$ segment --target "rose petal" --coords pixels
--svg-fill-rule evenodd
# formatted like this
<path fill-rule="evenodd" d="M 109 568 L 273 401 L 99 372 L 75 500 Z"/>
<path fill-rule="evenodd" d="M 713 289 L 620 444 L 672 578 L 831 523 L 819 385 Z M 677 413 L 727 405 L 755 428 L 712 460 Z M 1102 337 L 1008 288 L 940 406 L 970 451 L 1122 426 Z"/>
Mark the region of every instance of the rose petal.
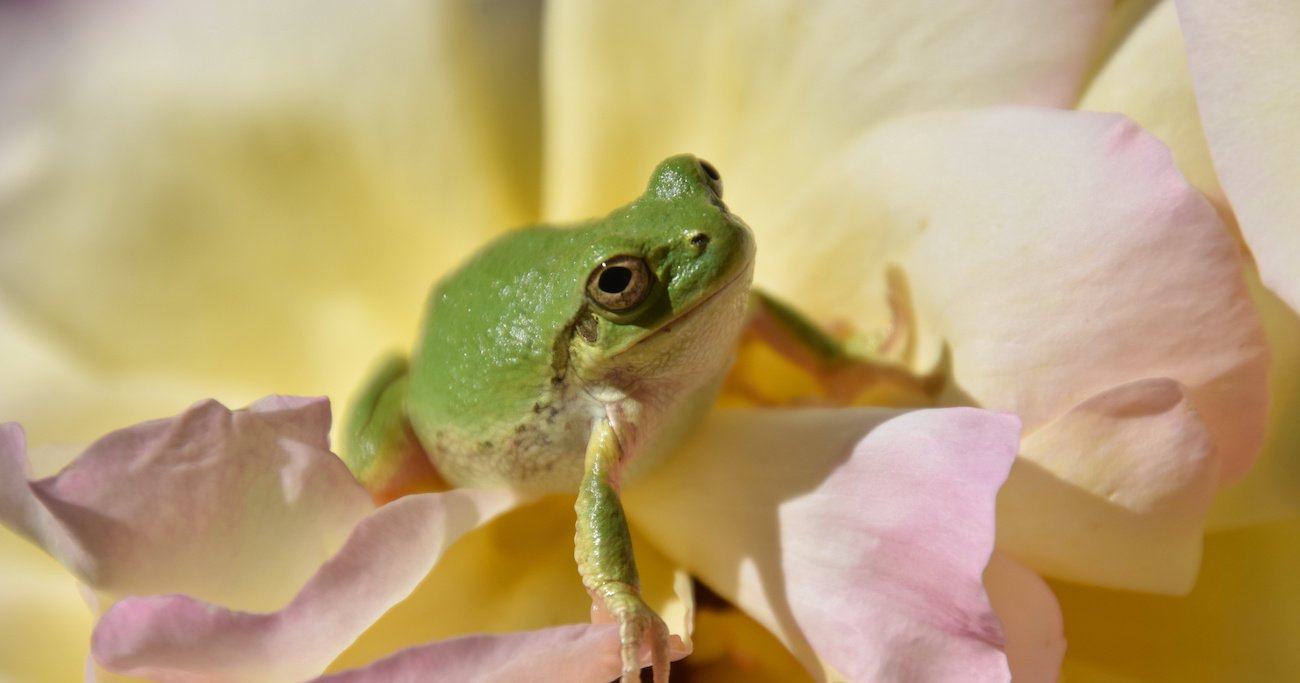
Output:
<path fill-rule="evenodd" d="M 1054 683 L 1058 681 L 1062 660 L 1066 652 L 1066 642 L 1063 636 L 1064 625 L 1060 607 L 1050 587 L 1035 573 L 1002 552 L 994 551 L 983 576 L 985 587 L 1005 634 L 1007 655 L 1013 680 L 1017 683 Z"/>
<path fill-rule="evenodd" d="M 551 496 L 503 514 L 454 544 L 408 596 L 383 614 L 332 664 L 331 669 L 356 668 L 393 654 L 399 650 L 469 633 L 535 630 L 559 624 L 587 622 L 590 617 L 590 599 L 584 589 L 574 561 L 574 517 L 572 496 Z M 658 610 L 674 633 L 687 639 L 689 635 L 686 613 L 691 606 L 674 595 L 674 566 L 659 550 L 636 531 L 634 519 L 633 540 L 643 593 L 651 606 Z"/>
<path fill-rule="evenodd" d="M 1115 386 L 1150 377 L 1167 377 L 1186 385 L 1223 458 L 1222 481 L 1232 482 L 1246 471 L 1260 448 L 1265 424 L 1267 347 L 1242 277 L 1239 250 L 1208 203 L 1182 179 L 1162 144 L 1120 116 L 1030 109 L 991 109 L 901 118 L 863 138 L 821 176 L 763 246 L 770 251 L 800 250 L 801 259 L 759 259 L 756 283 L 796 302 L 818 318 L 847 320 L 865 334 L 889 327 L 889 271 L 896 271 L 912 307 L 915 367 L 928 370 L 947 352 L 956 383 L 948 400 L 1016 412 L 1030 432 L 1094 395 Z"/>
<path fill-rule="evenodd" d="M 1144 6 L 1147 11 L 1129 30 L 1122 42 L 1089 83 L 1078 104 L 1079 109 L 1100 112 L 1121 112 L 1135 120 L 1141 127 L 1169 146 L 1174 159 L 1183 175 L 1216 206 L 1221 216 L 1229 216 L 1231 212 L 1216 175 L 1196 104 L 1174 2 L 1159 2 L 1153 6 L 1134 3 L 1119 7 L 1119 11 L 1135 12 Z"/>
<path fill-rule="evenodd" d="M 365 668 L 315 679 L 316 683 L 408 683 L 473 681 L 480 683 L 530 681 L 562 683 L 604 683 L 618 677 L 621 667 L 618 652 L 618 631 L 615 625 L 578 624 L 527 632 L 493 636 L 485 635 L 464 637 L 409 649 Z"/>
<path fill-rule="evenodd" d="M 649 168 L 668 155 L 688 150 L 709 159 L 722 171 L 729 204 L 758 230 L 783 207 L 791 186 L 857 134 L 878 121 L 909 112 L 1008 103 L 1070 106 L 1093 57 L 1111 3 L 1082 0 L 1056 3 L 1022 0 L 925 2 L 904 5 L 848 0 L 808 4 L 792 1 L 736 6 L 714 3 L 552 3 L 548 8 L 545 45 L 546 217 L 580 220 L 609 210 L 612 200 L 628 200 L 642 191 Z"/>
<path fill-rule="evenodd" d="M 1260 311 L 1273 355 L 1269 371 L 1269 423 L 1264 448 L 1258 461 L 1244 479 L 1220 492 L 1215 498 L 1207 525 L 1214 531 L 1259 524 L 1300 516 L 1300 420 L 1295 419 L 1300 413 L 1300 315 L 1272 292 L 1264 288 L 1256 271 L 1249 268 L 1247 277 L 1251 292 Z"/>
<path fill-rule="evenodd" d="M 351 527 L 373 507 L 368 497 L 326 445 L 331 413 L 325 399 L 270 397 L 243 411 L 232 412 L 214 401 L 202 402 L 176 418 L 146 423 L 115 432 L 96 442 L 58 476 L 27 483 L 21 433 L 16 425 L 4 426 L 0 449 L 0 521 L 33 540 L 110 601 L 117 596 L 183 592 L 228 605 L 252 609 L 282 604 L 344 540 Z"/>
<path fill-rule="evenodd" d="M 40 84 L 27 109 L 1 111 L 0 159 L 19 154 L 26 160 L 0 195 L 0 294 L 95 374 L 166 374 L 224 388 L 347 395 L 380 349 L 408 342 L 429 283 L 494 231 L 536 219 L 537 188 L 517 179 L 536 177 L 540 127 L 536 56 L 539 9 L 529 3 L 432 3 L 397 0 L 366 4 L 293 0 L 271 6 L 249 0 L 218 3 L 127 0 L 113 3 L 47 3 L 69 18 L 41 36 L 61 47 L 50 60 L 19 55 L 25 79 Z M 0 373 L 5 392 L 38 393 L 18 369 L 5 364 Z M 50 406 L 47 399 L 3 416 L 25 422 Z M 61 415 L 64 423 L 82 418 L 79 404 Z"/>
<path fill-rule="evenodd" d="M 1177 0 L 1176 5 L 1187 44 L 1187 55 L 1199 107 L 1217 171 L 1266 284 L 1296 310 L 1300 310 L 1300 197 L 1294 190 L 1300 183 L 1300 164 L 1296 163 L 1300 132 L 1295 123 L 1300 98 L 1300 5 L 1286 0 L 1257 0 L 1245 3 L 1229 3 L 1212 0 Z"/>
<path fill-rule="evenodd" d="M 1004 680 L 1008 677 L 1001 632 L 979 579 L 992 549 L 993 500 L 1016 450 L 1018 427 L 1015 418 L 966 408 L 906 413 L 867 409 L 832 411 L 727 411 L 712 416 L 670 462 L 627 490 L 628 511 L 645 533 L 696 575 L 773 630 L 813 672 L 825 665 L 852 680 Z"/>
<path fill-rule="evenodd" d="M 390 607 L 408 595 L 456 538 L 519 502 L 516 495 L 507 491 L 460 490 L 444 493 L 407 496 L 381 508 L 359 523 L 338 553 L 323 565 L 286 607 L 274 613 L 258 614 L 229 610 L 182 595 L 122 599 L 107 611 L 96 626 L 91 652 L 102 665 L 120 673 L 168 682 L 222 680 L 299 680 L 319 674 L 352 641 Z"/>
<path fill-rule="evenodd" d="M 1063 583 L 1053 585 L 1063 607 L 1070 648 L 1065 661 L 1064 680 L 1085 683 L 1109 683 L 1115 681 L 1290 681 L 1300 669 L 1300 650 L 1295 647 L 1295 634 L 1300 632 L 1300 582 L 1296 581 L 1294 568 L 1300 565 L 1300 517 L 1207 536 L 1201 575 L 1194 590 L 1184 599 L 1143 595 Z"/>
<path fill-rule="evenodd" d="M 1020 458 L 998 497 L 998 547 L 1050 576 L 1096 585 L 1161 593 L 1184 593 L 1191 588 L 1199 568 L 1204 520 L 1216 487 L 1219 460 L 1205 427 L 1181 386 L 1167 378 L 1134 382 L 1094 396 L 1024 439 Z"/>

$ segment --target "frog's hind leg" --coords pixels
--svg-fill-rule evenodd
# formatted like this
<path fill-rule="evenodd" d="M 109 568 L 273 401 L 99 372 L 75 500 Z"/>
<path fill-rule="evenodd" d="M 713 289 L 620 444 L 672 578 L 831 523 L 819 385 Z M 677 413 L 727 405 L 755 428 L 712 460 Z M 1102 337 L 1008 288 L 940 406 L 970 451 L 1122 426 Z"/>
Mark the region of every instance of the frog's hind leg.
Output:
<path fill-rule="evenodd" d="M 886 405 L 928 405 L 943 388 L 943 375 L 918 376 L 909 371 L 907 359 L 911 352 L 911 328 L 905 311 L 895 310 L 895 318 L 903 318 L 889 338 L 883 341 L 847 340 L 836 338 L 794 308 L 764 292 L 753 290 L 751 294 L 747 325 L 741 340 L 738 365 L 744 365 L 747 352 L 764 353 L 752 363 L 770 368 L 774 359 L 795 367 L 815 385 L 815 389 L 795 396 L 781 396 L 774 402 L 779 404 L 800 403 L 843 405 L 859 403 Z M 763 404 L 763 392 L 741 383 L 730 388 Z M 890 302 L 898 310 L 904 305 Z"/>
<path fill-rule="evenodd" d="M 352 473 L 380 504 L 411 493 L 445 490 L 451 488 L 438 473 L 413 431 L 406 415 L 404 404 L 408 379 L 408 363 L 404 357 L 394 355 L 384 360 L 356 397 L 347 412 L 343 429 L 342 458 Z"/>
<path fill-rule="evenodd" d="M 593 599 L 593 622 L 613 621 L 620 626 L 622 672 L 621 683 L 638 683 L 640 667 L 640 653 L 643 645 L 648 645 L 655 683 L 667 683 L 669 672 L 669 635 L 665 622 L 642 600 L 629 530 L 619 496 L 618 487 L 624 460 L 617 434 L 608 419 L 599 419 L 588 442 L 583 478 L 576 502 L 577 528 L 575 539 L 575 557 L 584 584 Z"/>

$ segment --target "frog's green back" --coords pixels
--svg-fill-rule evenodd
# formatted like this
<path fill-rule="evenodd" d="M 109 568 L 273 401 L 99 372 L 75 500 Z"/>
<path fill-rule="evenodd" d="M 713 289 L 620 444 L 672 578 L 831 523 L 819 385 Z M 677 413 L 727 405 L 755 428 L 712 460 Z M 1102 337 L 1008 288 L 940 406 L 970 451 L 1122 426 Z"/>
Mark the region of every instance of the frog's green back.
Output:
<path fill-rule="evenodd" d="M 497 241 L 433 290 L 428 301 L 422 338 L 412 358 L 409 412 L 418 432 L 442 430 L 453 425 L 462 434 L 481 433 L 529 413 L 567 361 L 567 330 L 583 301 L 583 282 L 591 265 L 575 252 L 575 230 L 541 226 L 510 233 Z"/>

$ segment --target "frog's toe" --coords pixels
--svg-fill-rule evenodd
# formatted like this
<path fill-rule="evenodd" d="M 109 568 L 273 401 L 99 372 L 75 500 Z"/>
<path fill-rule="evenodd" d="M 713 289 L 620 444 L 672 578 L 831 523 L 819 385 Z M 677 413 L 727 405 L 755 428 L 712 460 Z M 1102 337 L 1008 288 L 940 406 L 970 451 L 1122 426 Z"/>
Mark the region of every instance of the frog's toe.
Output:
<path fill-rule="evenodd" d="M 653 668 L 654 683 L 668 683 L 670 662 L 670 640 L 667 626 L 659 616 L 635 594 L 631 592 L 605 596 L 606 607 L 620 627 L 620 637 L 622 672 L 620 683 L 639 683 L 644 653 L 648 653 L 649 662 Z"/>

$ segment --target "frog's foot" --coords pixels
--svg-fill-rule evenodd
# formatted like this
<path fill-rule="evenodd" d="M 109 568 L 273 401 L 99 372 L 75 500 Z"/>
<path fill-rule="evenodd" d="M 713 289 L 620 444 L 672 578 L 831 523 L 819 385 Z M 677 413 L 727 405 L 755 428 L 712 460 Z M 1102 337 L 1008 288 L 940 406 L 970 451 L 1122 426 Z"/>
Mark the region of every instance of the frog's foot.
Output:
<path fill-rule="evenodd" d="M 620 649 L 622 666 L 621 683 L 638 683 L 642 659 L 642 652 L 648 649 L 650 663 L 653 669 L 654 683 L 668 683 L 670 665 L 669 648 L 670 640 L 667 625 L 641 598 L 635 586 L 619 582 L 611 582 L 591 591 L 593 601 L 592 618 L 594 623 L 617 623 L 620 628 Z"/>

